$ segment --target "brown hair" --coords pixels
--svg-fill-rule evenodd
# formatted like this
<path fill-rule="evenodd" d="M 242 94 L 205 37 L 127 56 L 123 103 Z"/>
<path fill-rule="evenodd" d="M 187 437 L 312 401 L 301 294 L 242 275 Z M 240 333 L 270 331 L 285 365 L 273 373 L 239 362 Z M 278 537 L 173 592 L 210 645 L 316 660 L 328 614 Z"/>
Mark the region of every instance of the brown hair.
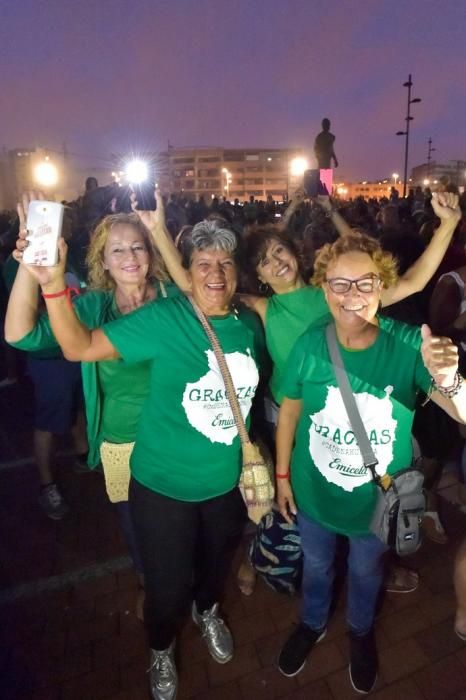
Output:
<path fill-rule="evenodd" d="M 154 244 L 150 233 L 137 214 L 130 214 L 120 213 L 106 216 L 96 227 L 91 236 L 91 240 L 86 257 L 86 263 L 89 272 L 88 276 L 90 288 L 105 290 L 114 290 L 116 285 L 108 270 L 104 269 L 103 263 L 105 246 L 110 232 L 115 226 L 128 225 L 132 227 L 141 234 L 147 249 L 149 257 L 148 281 L 162 280 L 166 281 L 169 277 L 160 254 Z"/>
<path fill-rule="evenodd" d="M 309 266 L 306 262 L 302 253 L 287 231 L 281 226 L 271 223 L 252 227 L 244 240 L 244 248 L 241 267 L 242 277 L 242 285 L 247 291 L 257 293 L 259 286 L 257 267 L 266 255 L 267 249 L 272 241 L 276 241 L 282 244 L 297 259 L 299 272 L 303 279 L 307 279 L 308 275 L 307 271 Z"/>
<path fill-rule="evenodd" d="M 397 263 L 394 257 L 389 253 L 383 251 L 379 243 L 373 238 L 364 233 L 354 230 L 352 234 L 343 236 L 332 244 L 327 244 L 322 247 L 317 254 L 314 266 L 314 273 L 311 281 L 314 286 L 322 286 L 326 279 L 326 274 L 328 266 L 342 255 L 353 252 L 360 252 L 368 254 L 377 267 L 384 287 L 387 288 L 393 286 L 398 281 L 397 267 Z"/>

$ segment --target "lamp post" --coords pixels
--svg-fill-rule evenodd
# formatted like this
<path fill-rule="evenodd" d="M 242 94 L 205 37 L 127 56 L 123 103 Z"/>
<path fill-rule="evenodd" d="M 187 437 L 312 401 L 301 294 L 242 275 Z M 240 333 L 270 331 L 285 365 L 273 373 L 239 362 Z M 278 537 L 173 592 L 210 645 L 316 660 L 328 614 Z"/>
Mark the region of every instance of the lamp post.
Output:
<path fill-rule="evenodd" d="M 428 142 L 428 147 L 427 168 L 427 175 L 428 179 L 430 175 L 430 170 L 431 156 L 432 152 L 437 150 L 432 146 L 432 139 L 433 138 L 429 137 Z"/>
<path fill-rule="evenodd" d="M 226 198 L 229 199 L 230 186 L 232 181 L 232 176 L 230 171 L 226 168 L 222 168 L 222 171 L 225 177 L 225 180 L 224 191 L 226 194 Z"/>
<path fill-rule="evenodd" d="M 406 130 L 396 132 L 396 135 L 401 136 L 405 136 L 405 145 L 404 168 L 403 197 L 406 197 L 406 190 L 408 170 L 409 137 L 410 123 L 413 119 L 410 112 L 411 104 L 422 102 L 420 98 L 411 98 L 412 78 L 411 74 L 410 74 L 407 82 L 403 83 L 403 86 L 408 88 L 407 112 L 405 120 L 406 122 Z"/>
<path fill-rule="evenodd" d="M 394 180 L 394 184 L 396 188 L 397 182 L 397 181 L 399 178 L 399 174 L 397 173 L 393 173 L 392 176 Z"/>

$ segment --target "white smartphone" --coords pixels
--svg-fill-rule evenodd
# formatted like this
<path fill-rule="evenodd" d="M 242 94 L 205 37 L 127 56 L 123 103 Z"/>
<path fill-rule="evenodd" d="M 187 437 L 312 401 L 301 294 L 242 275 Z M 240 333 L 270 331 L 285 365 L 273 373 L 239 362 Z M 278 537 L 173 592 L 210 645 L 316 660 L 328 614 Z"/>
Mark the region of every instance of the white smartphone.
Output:
<path fill-rule="evenodd" d="M 27 264 L 42 266 L 53 266 L 57 264 L 58 260 L 58 240 L 61 235 L 62 229 L 64 210 L 63 205 L 55 202 L 34 200 L 29 203 L 27 217 L 28 245 L 23 254 L 23 261 Z"/>

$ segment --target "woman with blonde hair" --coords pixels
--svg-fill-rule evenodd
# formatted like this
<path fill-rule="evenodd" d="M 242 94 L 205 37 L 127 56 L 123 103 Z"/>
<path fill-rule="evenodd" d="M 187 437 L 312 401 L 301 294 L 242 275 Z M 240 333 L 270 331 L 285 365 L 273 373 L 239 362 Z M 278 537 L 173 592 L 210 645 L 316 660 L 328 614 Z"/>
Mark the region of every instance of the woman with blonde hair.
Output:
<path fill-rule="evenodd" d="M 156 299 L 177 294 L 177 288 L 170 281 L 159 253 L 153 243 L 150 233 L 136 213 L 108 215 L 98 224 L 92 235 L 87 257 L 90 290 L 72 300 L 79 319 L 90 329 L 99 327 L 104 323 L 121 317 Z M 114 362 L 85 362 L 81 363 L 86 412 L 89 447 L 88 465 L 92 470 L 102 461 L 109 495 L 116 504 L 122 528 L 134 565 L 142 583 L 142 569 L 128 506 L 129 461 L 142 408 L 148 394 L 150 363 L 143 362 L 128 367 L 122 361 Z M 9 343 L 22 350 L 40 350 L 58 347 L 47 314 L 38 315 L 38 283 L 46 284 L 53 268 L 36 268 L 34 277 L 25 265 L 20 264 L 9 302 L 5 326 L 5 337 Z M 25 203 L 18 207 L 20 217 L 20 232 L 14 257 L 22 263 L 22 252 L 26 246 Z M 142 611 L 141 599 L 138 604 L 138 615 Z"/>

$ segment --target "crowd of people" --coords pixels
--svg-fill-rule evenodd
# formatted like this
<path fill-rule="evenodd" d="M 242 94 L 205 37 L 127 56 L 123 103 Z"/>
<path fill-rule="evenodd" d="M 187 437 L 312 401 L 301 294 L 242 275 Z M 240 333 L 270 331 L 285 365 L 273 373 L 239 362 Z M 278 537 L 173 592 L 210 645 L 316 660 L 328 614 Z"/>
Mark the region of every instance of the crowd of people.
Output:
<path fill-rule="evenodd" d="M 302 618 L 281 651 L 277 666 L 286 677 L 300 673 L 313 646 L 325 636 L 332 596 L 336 542 L 341 535 L 347 542 L 347 621 L 350 644 L 350 681 L 357 692 L 368 693 L 376 683 L 378 662 L 374 633 L 376 605 L 381 589 L 408 591 L 417 587 L 418 574 L 393 563 L 387 568 L 387 546 L 369 530 L 377 488 L 364 464 L 342 404 L 326 341 L 326 328 L 333 325 L 345 367 L 382 474 L 394 475 L 413 461 L 413 442 L 424 469 L 428 503 L 422 527 L 426 535 L 440 543 L 447 541 L 435 492 L 446 460 L 454 456 L 461 466 L 464 439 L 458 425 L 466 423 L 465 353 L 466 347 L 466 200 L 452 184 L 442 183 L 437 192 L 414 191 L 405 199 L 337 201 L 322 195 L 311 201 L 299 190 L 284 204 L 266 201 L 189 200 L 156 192 L 156 211 L 139 209 L 137 195 L 101 187 L 89 177 L 83 197 L 69 207 L 56 267 L 25 265 L 27 195 L 18 208 L 18 219 L 5 217 L 1 242 L 6 343 L 28 354 L 28 370 L 35 389 L 35 453 L 41 484 L 39 500 L 47 516 L 62 519 L 68 508 L 51 467 L 54 435 L 74 431 L 78 468 L 102 468 L 140 584 L 138 615 L 144 620 L 151 652 L 151 693 L 155 700 L 174 700 L 177 691 L 176 638 L 188 606 L 215 662 L 228 663 L 234 655 L 234 641 L 220 610 L 223 589 L 247 516 L 238 486 L 241 470 L 241 444 L 216 356 L 195 310 L 200 308 L 218 337 L 247 427 L 267 444 L 274 457 L 277 509 L 286 522 L 298 525 L 303 555 Z M 464 544 L 458 553 L 454 579 L 458 602 L 454 632 L 466 641 L 466 553 Z M 253 592 L 256 572 L 246 556 L 238 573 L 238 585 L 245 596 Z M 14 351 L 4 344 L 3 350 L 14 381 Z M 466 510 L 465 490 L 458 493 Z"/>

